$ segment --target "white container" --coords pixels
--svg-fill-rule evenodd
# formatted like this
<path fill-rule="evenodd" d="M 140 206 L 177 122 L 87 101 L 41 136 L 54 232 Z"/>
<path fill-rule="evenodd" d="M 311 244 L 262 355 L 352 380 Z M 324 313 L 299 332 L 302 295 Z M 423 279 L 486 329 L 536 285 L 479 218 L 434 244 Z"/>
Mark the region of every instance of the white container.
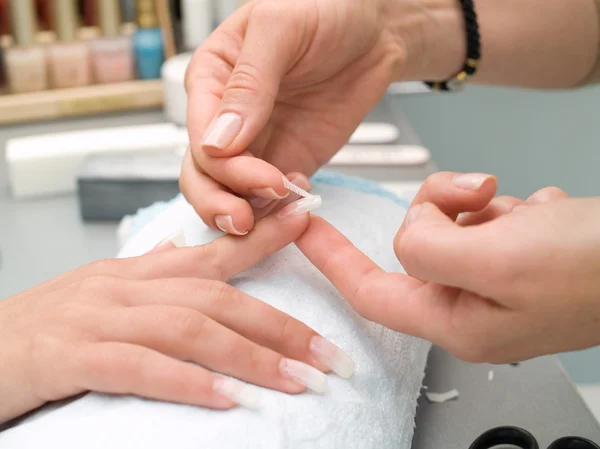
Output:
<path fill-rule="evenodd" d="M 162 75 L 164 90 L 164 112 L 168 119 L 178 125 L 182 126 L 186 126 L 187 102 L 187 94 L 185 88 L 185 74 L 193 53 L 184 53 L 171 58 L 164 63 L 162 69 Z"/>
<path fill-rule="evenodd" d="M 213 30 L 213 5 L 211 0 L 182 0 L 182 21 L 184 46 L 188 50 L 194 50 L 206 40 Z"/>

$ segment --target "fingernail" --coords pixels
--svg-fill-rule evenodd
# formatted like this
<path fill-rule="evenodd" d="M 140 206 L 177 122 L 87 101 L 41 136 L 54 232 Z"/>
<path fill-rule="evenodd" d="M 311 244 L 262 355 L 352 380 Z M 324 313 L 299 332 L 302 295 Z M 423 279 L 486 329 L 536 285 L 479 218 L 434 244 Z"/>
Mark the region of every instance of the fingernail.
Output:
<path fill-rule="evenodd" d="M 311 351 L 317 360 L 329 368 L 342 378 L 349 379 L 354 374 L 355 365 L 352 359 L 340 349 L 336 346 L 322 337 L 316 336 L 311 339 L 309 346 Z"/>
<path fill-rule="evenodd" d="M 290 204 L 277 213 L 277 217 L 280 219 L 285 219 L 294 216 L 302 215 L 318 208 L 322 205 L 322 200 L 320 196 L 316 195 L 305 198 Z"/>
<path fill-rule="evenodd" d="M 260 391 L 256 387 L 241 382 L 234 379 L 219 376 L 214 378 L 213 385 L 213 390 L 218 394 L 244 407 L 252 409 L 256 409 L 260 407 Z"/>
<path fill-rule="evenodd" d="M 262 209 L 266 207 L 274 201 L 270 199 L 258 197 L 254 197 L 248 201 L 250 202 L 250 203 L 253 208 L 258 209 Z"/>
<path fill-rule="evenodd" d="M 248 234 L 248 231 L 244 232 L 239 231 L 235 228 L 233 224 L 232 217 L 228 215 L 219 215 L 215 217 L 215 224 L 222 232 L 227 233 L 232 235 L 243 236 Z"/>
<path fill-rule="evenodd" d="M 457 187 L 469 190 L 477 191 L 481 188 L 485 181 L 489 179 L 493 178 L 493 176 L 485 174 L 465 174 L 456 176 L 453 180 L 453 184 Z"/>
<path fill-rule="evenodd" d="M 241 130 L 242 126 L 242 118 L 236 114 L 232 113 L 226 113 L 222 115 L 214 122 L 206 133 L 201 146 L 213 147 L 219 149 L 225 149 L 230 145 L 231 145 Z"/>
<path fill-rule="evenodd" d="M 290 195 L 288 190 L 285 195 L 282 196 L 276 193 L 274 189 L 270 188 L 258 188 L 256 189 L 251 189 L 250 192 L 255 196 L 272 200 L 280 200 L 285 198 Z"/>
<path fill-rule="evenodd" d="M 185 236 L 182 229 L 174 233 L 169 237 L 165 239 L 154 248 L 154 250 L 158 250 L 163 249 L 169 247 L 180 248 L 186 246 Z"/>
<path fill-rule="evenodd" d="M 322 372 L 313 367 L 298 361 L 287 359 L 282 359 L 280 366 L 280 370 L 283 375 L 303 385 L 317 393 L 325 393 L 327 390 L 327 378 Z"/>
<path fill-rule="evenodd" d="M 405 221 L 405 226 L 407 227 L 413 223 L 418 217 L 420 213 L 422 208 L 422 204 L 417 204 L 409 209 L 408 213 L 406 214 Z"/>

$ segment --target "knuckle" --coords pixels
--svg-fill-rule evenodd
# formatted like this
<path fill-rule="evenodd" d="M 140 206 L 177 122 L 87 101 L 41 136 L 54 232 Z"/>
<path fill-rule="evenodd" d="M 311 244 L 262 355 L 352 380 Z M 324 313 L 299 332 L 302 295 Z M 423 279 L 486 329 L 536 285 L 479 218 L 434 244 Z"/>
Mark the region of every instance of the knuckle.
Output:
<path fill-rule="evenodd" d="M 207 305 L 209 309 L 215 307 L 213 308 L 229 307 L 234 303 L 239 295 L 239 291 L 225 282 L 201 279 L 192 281 L 192 284 L 189 289 L 194 296 L 202 298 L 203 304 Z"/>
<path fill-rule="evenodd" d="M 263 348 L 256 345 L 250 350 L 248 360 L 248 368 L 251 372 L 256 373 L 260 373 L 264 372 L 266 367 L 268 363 L 267 351 Z"/>
<path fill-rule="evenodd" d="M 93 351 L 79 350 L 75 355 L 75 360 L 76 358 L 80 378 L 85 379 L 92 382 L 96 379 L 100 379 L 107 378 L 112 365 L 105 357 L 102 357 Z M 122 374 L 126 376 L 126 373 Z"/>
<path fill-rule="evenodd" d="M 297 323 L 298 323 L 295 319 L 288 315 L 284 315 L 283 320 L 280 325 L 279 340 L 280 342 L 293 341 L 298 337 L 298 332 Z"/>
<path fill-rule="evenodd" d="M 232 303 L 237 301 L 240 298 L 239 291 L 230 285 L 224 282 L 219 281 L 215 281 L 211 282 L 210 289 L 211 289 L 210 296 L 215 299 L 213 300 L 217 303 L 222 307 L 226 305 L 227 307 L 232 306 Z"/>
<path fill-rule="evenodd" d="M 89 271 L 92 275 L 107 275 L 116 271 L 117 267 L 118 261 L 113 259 L 103 259 L 93 262 L 88 265 Z"/>
<path fill-rule="evenodd" d="M 209 267 L 213 277 L 217 279 L 223 279 L 227 271 L 227 265 L 224 260 L 220 257 L 219 250 L 219 244 L 216 242 L 212 242 L 195 248 L 196 253 L 195 257 L 201 266 Z"/>
<path fill-rule="evenodd" d="M 95 299 L 110 297 L 114 296 L 115 292 L 115 284 L 116 280 L 114 277 L 103 275 L 93 275 L 88 277 L 87 277 L 80 281 L 75 286 L 75 299 L 82 301 L 87 301 Z"/>
<path fill-rule="evenodd" d="M 254 64 L 243 62 L 237 64 L 232 75 L 227 84 L 228 95 L 232 95 L 237 91 L 245 93 L 249 92 L 255 94 L 264 93 L 265 85 L 262 81 L 264 78 L 259 69 Z"/>
<path fill-rule="evenodd" d="M 185 310 L 185 311 L 178 310 L 167 317 L 167 322 L 170 322 L 177 335 L 184 340 L 189 341 L 201 340 L 202 336 L 209 321 L 207 317 L 198 312 Z"/>
<path fill-rule="evenodd" d="M 405 230 L 401 235 L 397 235 L 394 242 L 394 249 L 397 257 L 403 267 L 409 274 L 413 271 L 418 270 L 422 263 L 422 255 L 424 254 L 422 237 L 423 233 L 421 227 L 413 227 Z"/>
<path fill-rule="evenodd" d="M 137 374 L 145 372 L 146 370 L 145 368 L 150 364 L 148 359 L 149 355 L 149 351 L 131 351 L 127 356 L 125 360 L 125 370 L 130 376 L 134 376 Z M 103 365 L 105 370 L 111 370 L 111 366 L 99 361 L 99 363 Z"/>

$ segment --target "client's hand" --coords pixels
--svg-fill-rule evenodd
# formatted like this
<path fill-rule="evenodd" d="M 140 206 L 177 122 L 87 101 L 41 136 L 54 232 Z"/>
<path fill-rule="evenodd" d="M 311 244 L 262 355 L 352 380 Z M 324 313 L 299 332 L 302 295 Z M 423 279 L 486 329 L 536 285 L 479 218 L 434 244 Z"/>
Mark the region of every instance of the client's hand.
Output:
<path fill-rule="evenodd" d="M 139 258 L 100 261 L 80 268 L 0 303 L 0 423 L 47 403 L 88 391 L 138 395 L 143 397 L 220 409 L 226 409 L 239 404 L 252 406 L 256 398 L 254 388 L 212 373 L 235 377 L 254 384 L 292 394 L 304 392 L 307 385 L 316 390 L 325 387 L 325 376 L 315 368 L 326 371 L 342 353 L 302 323 L 258 300 L 248 296 L 224 282 L 295 240 L 308 226 L 308 214 L 283 216 L 276 214 L 263 219 L 251 236 L 244 238 L 226 236 L 204 246 L 175 249 L 172 243 L 165 242 L 150 253 Z"/>
<path fill-rule="evenodd" d="M 399 331 L 427 339 L 468 361 L 501 363 L 518 361 L 546 354 L 581 349 L 600 344 L 600 235 L 597 230 L 600 222 L 600 199 L 567 199 L 565 192 L 555 188 L 542 189 L 525 201 L 510 197 L 495 198 L 496 180 L 492 176 L 439 173 L 429 178 L 417 196 L 394 242 L 395 253 L 410 276 L 385 273 L 326 222 L 316 217 L 297 244 L 304 253 L 335 285 L 362 316 Z"/>

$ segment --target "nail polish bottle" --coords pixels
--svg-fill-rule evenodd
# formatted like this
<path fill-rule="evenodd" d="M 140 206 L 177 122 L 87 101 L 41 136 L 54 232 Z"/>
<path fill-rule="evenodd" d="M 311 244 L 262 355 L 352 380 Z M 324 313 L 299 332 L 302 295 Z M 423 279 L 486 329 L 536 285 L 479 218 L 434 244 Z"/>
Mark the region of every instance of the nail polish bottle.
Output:
<path fill-rule="evenodd" d="M 10 34 L 10 22 L 8 16 L 8 5 L 7 0 L 0 0 L 0 36 L 4 36 Z"/>
<path fill-rule="evenodd" d="M 10 89 L 14 93 L 20 93 L 44 90 L 48 88 L 47 56 L 46 48 L 36 43 L 35 39 L 37 28 L 35 10 L 33 0 L 10 0 L 9 5 L 12 31 L 16 45 L 6 50 L 5 55 L 6 72 Z"/>
<path fill-rule="evenodd" d="M 95 0 L 82 0 L 82 4 L 83 22 L 86 27 L 93 27 L 97 25 L 97 12 L 96 7 Z"/>
<path fill-rule="evenodd" d="M 121 21 L 120 4 L 119 0 L 97 0 L 96 5 L 102 36 L 91 43 L 92 49 L 92 58 L 95 80 L 99 83 L 112 83 L 125 82 L 134 79 L 134 64 L 132 46 L 132 40 L 130 36 L 125 36 L 120 33 Z"/>
<path fill-rule="evenodd" d="M 5 50 L 13 46 L 13 40 L 11 35 L 5 34 L 0 36 L 0 94 L 5 93 L 8 87 L 7 84 L 6 70 L 5 57 Z"/>
<path fill-rule="evenodd" d="M 36 14 L 38 26 L 40 30 L 44 31 L 48 31 L 54 29 L 54 23 L 52 18 L 51 7 L 50 3 L 55 0 L 35 0 Z"/>
<path fill-rule="evenodd" d="M 9 45 L 3 45 L 3 40 L 9 37 L 10 30 L 8 16 L 8 11 L 7 0 L 0 0 L 0 91 L 3 91 L 6 81 L 5 71 L 4 54 L 4 49 Z"/>
<path fill-rule="evenodd" d="M 48 48 L 51 88 L 68 88 L 85 86 L 91 84 L 92 79 L 91 70 L 90 49 L 87 42 L 77 40 L 78 18 L 76 0 L 53 0 L 51 5 L 52 19 L 59 41 Z"/>
<path fill-rule="evenodd" d="M 164 46 L 162 32 L 159 25 L 156 7 L 154 0 L 137 0 L 137 19 L 138 29 L 134 36 L 134 44 L 138 75 L 140 79 L 160 79 L 161 67 L 164 61 Z"/>

